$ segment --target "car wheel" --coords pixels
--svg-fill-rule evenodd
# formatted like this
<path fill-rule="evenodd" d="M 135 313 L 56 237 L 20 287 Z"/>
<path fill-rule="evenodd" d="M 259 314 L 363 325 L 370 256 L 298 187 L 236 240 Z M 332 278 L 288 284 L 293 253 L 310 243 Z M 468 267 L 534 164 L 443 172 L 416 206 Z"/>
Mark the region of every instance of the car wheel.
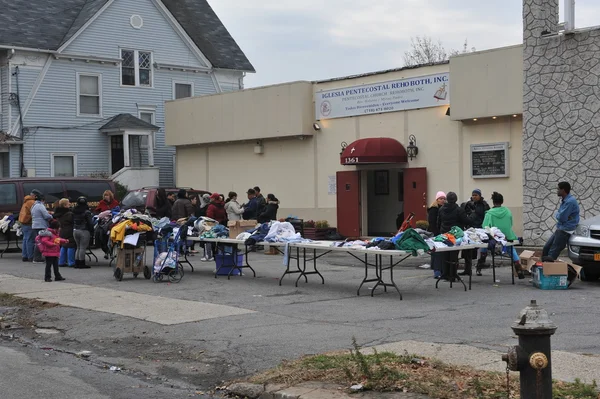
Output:
<path fill-rule="evenodd" d="M 583 281 L 595 281 L 599 279 L 600 277 L 600 271 L 594 268 L 595 269 L 589 268 L 583 268 L 580 272 L 580 279 Z"/>

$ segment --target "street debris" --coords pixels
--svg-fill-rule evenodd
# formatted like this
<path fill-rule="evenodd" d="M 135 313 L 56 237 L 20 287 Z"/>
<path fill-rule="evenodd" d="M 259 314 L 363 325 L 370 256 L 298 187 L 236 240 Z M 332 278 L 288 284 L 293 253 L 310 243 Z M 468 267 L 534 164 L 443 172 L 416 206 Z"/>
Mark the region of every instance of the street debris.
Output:
<path fill-rule="evenodd" d="M 77 352 L 76 355 L 78 357 L 85 358 L 89 358 L 93 352 L 85 350 L 83 351 Z"/>
<path fill-rule="evenodd" d="M 361 384 L 355 384 L 350 387 L 351 390 L 355 392 L 362 391 L 364 388 L 365 387 Z"/>
<path fill-rule="evenodd" d="M 121 371 L 121 368 L 116 366 L 111 366 L 109 369 L 110 371 L 115 372 Z"/>

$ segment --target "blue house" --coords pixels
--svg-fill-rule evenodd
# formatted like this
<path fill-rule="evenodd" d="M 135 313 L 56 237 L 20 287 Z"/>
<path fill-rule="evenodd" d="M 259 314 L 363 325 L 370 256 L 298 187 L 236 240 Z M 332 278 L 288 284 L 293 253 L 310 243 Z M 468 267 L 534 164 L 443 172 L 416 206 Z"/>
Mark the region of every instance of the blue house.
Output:
<path fill-rule="evenodd" d="M 165 147 L 164 124 L 164 102 L 170 100 L 243 89 L 243 77 L 254 68 L 205 0 L 0 0 L 0 177 L 109 176 L 133 188 L 149 185 L 174 185 L 175 148 Z"/>

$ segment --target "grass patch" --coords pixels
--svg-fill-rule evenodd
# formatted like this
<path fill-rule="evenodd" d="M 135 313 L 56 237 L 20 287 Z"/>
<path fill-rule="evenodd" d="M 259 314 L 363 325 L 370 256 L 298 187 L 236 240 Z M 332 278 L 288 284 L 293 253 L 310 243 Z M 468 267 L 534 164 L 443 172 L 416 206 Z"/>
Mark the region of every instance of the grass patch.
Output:
<path fill-rule="evenodd" d="M 555 399 L 600 399 L 600 395 L 598 392 L 598 387 L 595 379 L 592 384 L 587 384 L 583 383 L 577 378 L 574 383 L 565 383 L 558 381 L 553 381 L 553 395 Z"/>
<path fill-rule="evenodd" d="M 496 399 L 507 398 L 506 373 L 500 373 L 479 371 L 469 367 L 453 366 L 447 365 L 436 360 L 424 359 L 407 353 L 402 355 L 386 352 L 364 353 L 353 338 L 352 350 L 308 356 L 292 361 L 285 361 L 276 368 L 254 376 L 250 381 L 261 384 L 281 384 L 292 386 L 304 382 L 315 381 L 338 384 L 347 388 L 355 384 L 362 384 L 365 390 L 371 390 L 380 392 L 399 391 L 423 394 L 435 399 L 462 399 L 466 398 L 487 399 Z M 585 384 L 580 381 L 568 383 L 554 381 L 554 399 L 600 399 L 596 384 Z M 511 398 L 515 399 L 519 398 L 519 377 L 511 374 Z"/>

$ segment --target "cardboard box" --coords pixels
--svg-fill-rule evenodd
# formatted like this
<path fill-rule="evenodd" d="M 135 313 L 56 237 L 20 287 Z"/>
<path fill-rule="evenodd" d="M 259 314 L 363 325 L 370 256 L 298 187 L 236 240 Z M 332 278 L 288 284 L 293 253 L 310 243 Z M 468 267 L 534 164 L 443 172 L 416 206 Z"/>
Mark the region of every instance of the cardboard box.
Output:
<path fill-rule="evenodd" d="M 122 273 L 140 273 L 145 265 L 144 252 L 144 248 L 124 249 L 119 248 L 117 254 L 116 268 L 121 269 Z M 135 265 L 137 256 L 142 256 L 142 261 L 137 265 Z"/>
<path fill-rule="evenodd" d="M 250 230 L 254 229 L 258 223 L 256 220 L 241 220 L 237 221 L 229 221 L 227 226 L 229 230 L 229 237 L 233 239 L 237 238 L 240 234 Z"/>
<path fill-rule="evenodd" d="M 528 250 L 525 250 L 519 255 L 521 264 L 524 269 L 531 271 L 531 270 L 536 263 L 540 261 L 540 258 L 534 256 L 536 252 Z"/>
<path fill-rule="evenodd" d="M 563 290 L 569 288 L 578 278 L 581 268 L 579 266 L 570 264 L 562 259 L 559 259 L 555 262 L 536 262 L 532 269 L 533 285 L 537 288 L 545 290 Z"/>

